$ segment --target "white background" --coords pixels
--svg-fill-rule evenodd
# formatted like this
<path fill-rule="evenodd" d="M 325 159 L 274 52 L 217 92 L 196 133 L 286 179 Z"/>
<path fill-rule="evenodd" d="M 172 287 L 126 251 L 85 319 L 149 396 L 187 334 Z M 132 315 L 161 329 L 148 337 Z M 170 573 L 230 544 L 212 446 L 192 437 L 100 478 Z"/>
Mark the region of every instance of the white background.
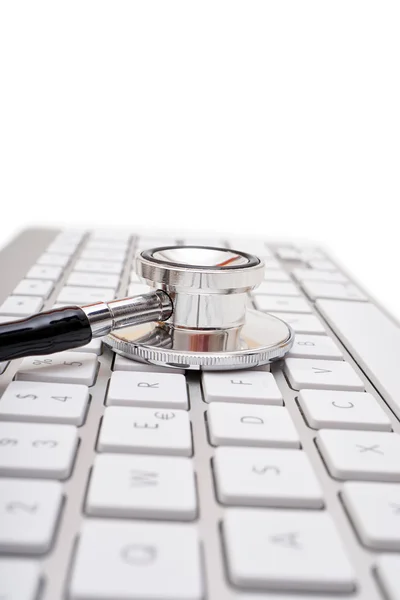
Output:
<path fill-rule="evenodd" d="M 358 0 L 276 1 L 141 1 L 51 2 L 10 0 L 0 3 L 0 246 L 18 230 L 31 224 L 138 225 L 151 229 L 176 228 L 303 238 L 327 243 L 372 293 L 400 317 L 399 255 L 400 74 L 400 2 Z"/>

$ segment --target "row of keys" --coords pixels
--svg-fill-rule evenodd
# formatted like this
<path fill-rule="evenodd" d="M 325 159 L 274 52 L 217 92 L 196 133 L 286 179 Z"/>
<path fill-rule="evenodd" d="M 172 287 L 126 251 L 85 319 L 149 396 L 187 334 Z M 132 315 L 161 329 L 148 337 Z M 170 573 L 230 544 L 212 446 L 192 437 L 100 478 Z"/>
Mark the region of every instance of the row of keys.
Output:
<path fill-rule="evenodd" d="M 126 523 L 93 519 L 84 523 L 73 567 L 69 593 L 72 600 L 87 600 L 97 597 L 138 599 L 147 598 L 200 600 L 205 597 L 197 529 L 191 525 Z M 311 513 L 304 511 L 257 511 L 245 509 L 231 509 L 227 513 L 222 526 L 227 557 L 228 574 L 232 583 L 240 587 L 271 590 L 338 593 L 354 591 L 357 582 L 354 571 L 331 518 L 325 513 Z M 384 556 L 377 561 L 379 575 L 388 590 L 396 589 L 396 571 L 399 567 L 400 558 Z M 330 552 L 320 552 L 323 547 L 328 547 Z M 396 600 L 398 596 L 391 594 L 390 599 Z"/>
<path fill-rule="evenodd" d="M 73 567 L 70 597 L 75 600 L 88 600 L 95 597 L 128 597 L 134 599 L 149 597 L 168 599 L 179 597 L 195 600 L 204 599 L 204 587 L 197 529 L 186 525 L 128 523 L 92 520 L 84 523 L 83 529 Z M 294 512 L 276 513 L 277 523 L 273 528 L 269 513 L 260 521 L 260 529 L 257 534 L 257 512 L 252 519 L 250 511 L 237 510 L 229 513 L 224 525 L 224 532 L 227 545 L 229 573 L 231 581 L 240 585 L 250 583 L 251 587 L 273 589 L 279 586 L 282 590 L 294 588 L 313 591 L 351 591 L 356 585 L 354 574 L 342 546 L 328 516 Z M 18 559 L 0 559 L 0 595 L 6 599 L 31 600 L 36 598 L 40 582 L 40 566 L 36 562 Z M 400 557 L 393 555 L 382 555 L 376 559 L 377 575 L 389 600 L 398 600 L 398 574 L 400 567 Z M 240 525 L 246 525 L 245 548 L 240 551 L 242 540 L 237 536 Z M 289 526 L 295 525 L 293 532 L 282 526 L 282 534 L 277 531 L 287 513 Z M 262 555 L 254 552 L 260 545 L 272 559 L 261 563 Z M 333 552 L 328 555 L 317 551 L 328 543 Z M 245 551 L 257 559 L 251 570 Z M 296 564 L 300 557 L 304 557 L 297 569 Z M 325 541 L 322 535 L 329 535 Z M 91 559 L 96 555 L 96 563 Z"/>
<path fill-rule="evenodd" d="M 99 436 L 98 449 L 102 452 L 161 454 L 192 456 L 192 442 L 188 412 L 181 410 L 139 408 L 113 406 L 106 408 Z M 64 479 L 70 475 L 78 441 L 77 430 L 74 426 L 7 422 L 0 422 L 0 475 L 6 475 Z M 340 480 L 400 481 L 400 434 L 377 431 L 351 431 L 322 429 L 317 433 L 317 445 L 332 476 Z M 300 438 L 288 411 L 285 407 L 218 403 L 212 403 L 207 413 L 208 430 L 212 445 L 256 446 L 280 448 L 300 448 Z"/>
<path fill-rule="evenodd" d="M 59 423 L 81 426 L 84 421 L 89 401 L 89 388 L 85 385 L 62 383 L 49 383 L 17 380 L 10 383 L 3 394 L 0 404 L 0 420 Z M 389 418 L 372 395 L 364 392 L 344 392 L 305 389 L 300 392 L 298 400 L 308 425 L 315 429 L 333 428 L 340 429 L 357 429 L 391 431 L 391 423 Z M 107 400 L 108 405 L 156 407 L 188 410 L 188 397 L 184 375 L 147 372 L 133 372 L 117 371 L 112 374 L 108 391 Z M 222 433 L 219 425 L 219 414 L 222 422 L 235 416 L 235 407 L 223 405 L 209 411 L 212 440 L 227 439 L 227 427 L 223 426 Z M 265 398 L 243 392 L 241 399 L 252 404 L 280 404 L 270 397 Z M 222 394 L 225 389 L 222 385 L 218 395 L 208 396 L 208 401 L 223 400 L 229 402 L 235 398 Z M 258 373 L 270 377 L 271 373 Z M 235 435 L 232 426 L 230 436 Z M 270 410 L 268 420 L 273 417 Z M 261 418 L 257 409 L 257 418 Z"/>
<path fill-rule="evenodd" d="M 86 512 L 95 516 L 187 520 L 192 520 L 198 515 L 194 473 L 191 459 L 179 458 L 101 454 L 96 457 L 86 500 Z M 282 508 L 322 508 L 324 504 L 322 490 L 306 455 L 302 451 L 261 449 L 217 448 L 213 464 L 218 498 L 223 504 L 260 506 Z M 42 553 L 47 551 L 52 539 L 62 501 L 61 486 L 55 482 L 7 479 L 0 479 L 0 551 L 19 553 Z M 397 521 L 400 513 L 400 484 L 345 483 L 342 493 L 342 498 L 351 519 L 365 545 L 378 550 L 400 550 L 400 532 Z M 113 485 L 108 485 L 112 477 Z"/>
<path fill-rule="evenodd" d="M 35 265 L 31 267 L 25 278 L 17 285 L 12 294 L 3 303 L 0 307 L 0 315 L 5 315 L 8 317 L 25 317 L 40 311 L 43 307 L 44 303 L 53 291 L 55 285 L 61 277 L 63 271 L 69 263 L 82 239 L 82 234 L 71 236 L 61 234 L 52 243 L 48 248 L 37 260 Z"/>

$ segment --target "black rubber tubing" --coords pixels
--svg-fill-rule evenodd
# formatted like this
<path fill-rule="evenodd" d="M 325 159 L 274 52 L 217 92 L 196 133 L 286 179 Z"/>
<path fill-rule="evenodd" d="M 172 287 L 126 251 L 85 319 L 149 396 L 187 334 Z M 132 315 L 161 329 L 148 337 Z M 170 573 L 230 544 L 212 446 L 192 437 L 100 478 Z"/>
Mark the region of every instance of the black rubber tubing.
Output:
<path fill-rule="evenodd" d="M 82 346 L 90 342 L 92 338 L 92 333 L 89 321 L 83 310 L 79 307 L 71 306 L 36 314 L 24 319 L 0 324 L 0 362 L 29 356 L 49 354 Z"/>

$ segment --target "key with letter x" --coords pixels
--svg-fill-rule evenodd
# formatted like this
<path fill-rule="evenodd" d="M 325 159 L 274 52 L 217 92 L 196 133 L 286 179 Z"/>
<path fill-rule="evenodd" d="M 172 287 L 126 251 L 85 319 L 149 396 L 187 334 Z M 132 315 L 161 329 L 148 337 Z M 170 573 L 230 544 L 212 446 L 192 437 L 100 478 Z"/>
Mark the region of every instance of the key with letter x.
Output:
<path fill-rule="evenodd" d="M 400 435 L 395 433 L 377 432 L 320 430 L 317 439 L 317 444 L 328 468 L 332 475 L 338 479 L 347 480 L 396 481 L 400 481 Z"/>

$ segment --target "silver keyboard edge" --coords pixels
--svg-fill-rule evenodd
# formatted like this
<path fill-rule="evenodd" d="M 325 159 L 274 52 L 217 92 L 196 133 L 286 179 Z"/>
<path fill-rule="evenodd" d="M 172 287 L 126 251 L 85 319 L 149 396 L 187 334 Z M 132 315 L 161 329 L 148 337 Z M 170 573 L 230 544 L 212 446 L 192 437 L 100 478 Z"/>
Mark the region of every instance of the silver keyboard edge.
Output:
<path fill-rule="evenodd" d="M 43 561 L 43 570 L 46 582 L 39 600 L 66 600 L 66 582 L 73 557 L 72 551 L 79 532 L 89 475 L 94 456 L 99 426 L 104 410 L 104 397 L 110 374 L 112 355 L 106 348 L 99 358 L 100 366 L 96 383 L 91 392 L 91 401 L 86 422 L 79 430 L 80 442 L 73 475 L 65 484 L 65 494 L 69 500 L 64 504 L 63 513 L 52 552 Z M 194 447 L 194 465 L 197 478 L 200 514 L 197 520 L 203 545 L 203 550 L 207 580 L 207 600 L 234 600 L 242 595 L 227 584 L 219 528 L 224 509 L 216 500 L 212 472 L 210 464 L 214 449 L 208 442 L 205 420 L 207 405 L 203 400 L 198 375 L 190 372 L 187 376 L 190 399 L 190 416 L 192 424 Z M 326 502 L 326 508 L 333 517 L 353 565 L 359 576 L 360 587 L 356 594 L 339 596 L 361 600 L 383 600 L 372 571 L 378 554 L 361 546 L 342 505 L 338 493 L 342 485 L 328 474 L 314 442 L 316 432 L 307 426 L 296 401 L 298 393 L 290 388 L 281 370 L 275 365 L 272 369 L 285 399 L 285 403 L 299 432 L 303 447 L 310 459 L 322 485 Z M 1 301 L 10 294 L 38 257 L 61 230 L 54 229 L 32 229 L 24 231 L 0 252 Z M 331 336 L 339 345 L 345 358 L 355 369 L 364 382 L 366 390 L 374 395 L 390 418 L 394 430 L 400 433 L 400 423 L 322 317 L 317 313 Z M 12 378 L 20 362 L 16 361 L 3 377 L 6 386 Z M 241 593 L 256 600 L 268 600 L 269 594 L 246 592 Z M 127 284 L 129 273 L 127 266 L 133 253 L 132 244 L 121 283 L 121 287 Z M 337 261 L 328 256 L 331 261 L 353 281 L 355 281 Z M 298 594 L 299 599 L 314 596 Z M 336 596 L 326 595 L 327 599 L 334 600 Z"/>

